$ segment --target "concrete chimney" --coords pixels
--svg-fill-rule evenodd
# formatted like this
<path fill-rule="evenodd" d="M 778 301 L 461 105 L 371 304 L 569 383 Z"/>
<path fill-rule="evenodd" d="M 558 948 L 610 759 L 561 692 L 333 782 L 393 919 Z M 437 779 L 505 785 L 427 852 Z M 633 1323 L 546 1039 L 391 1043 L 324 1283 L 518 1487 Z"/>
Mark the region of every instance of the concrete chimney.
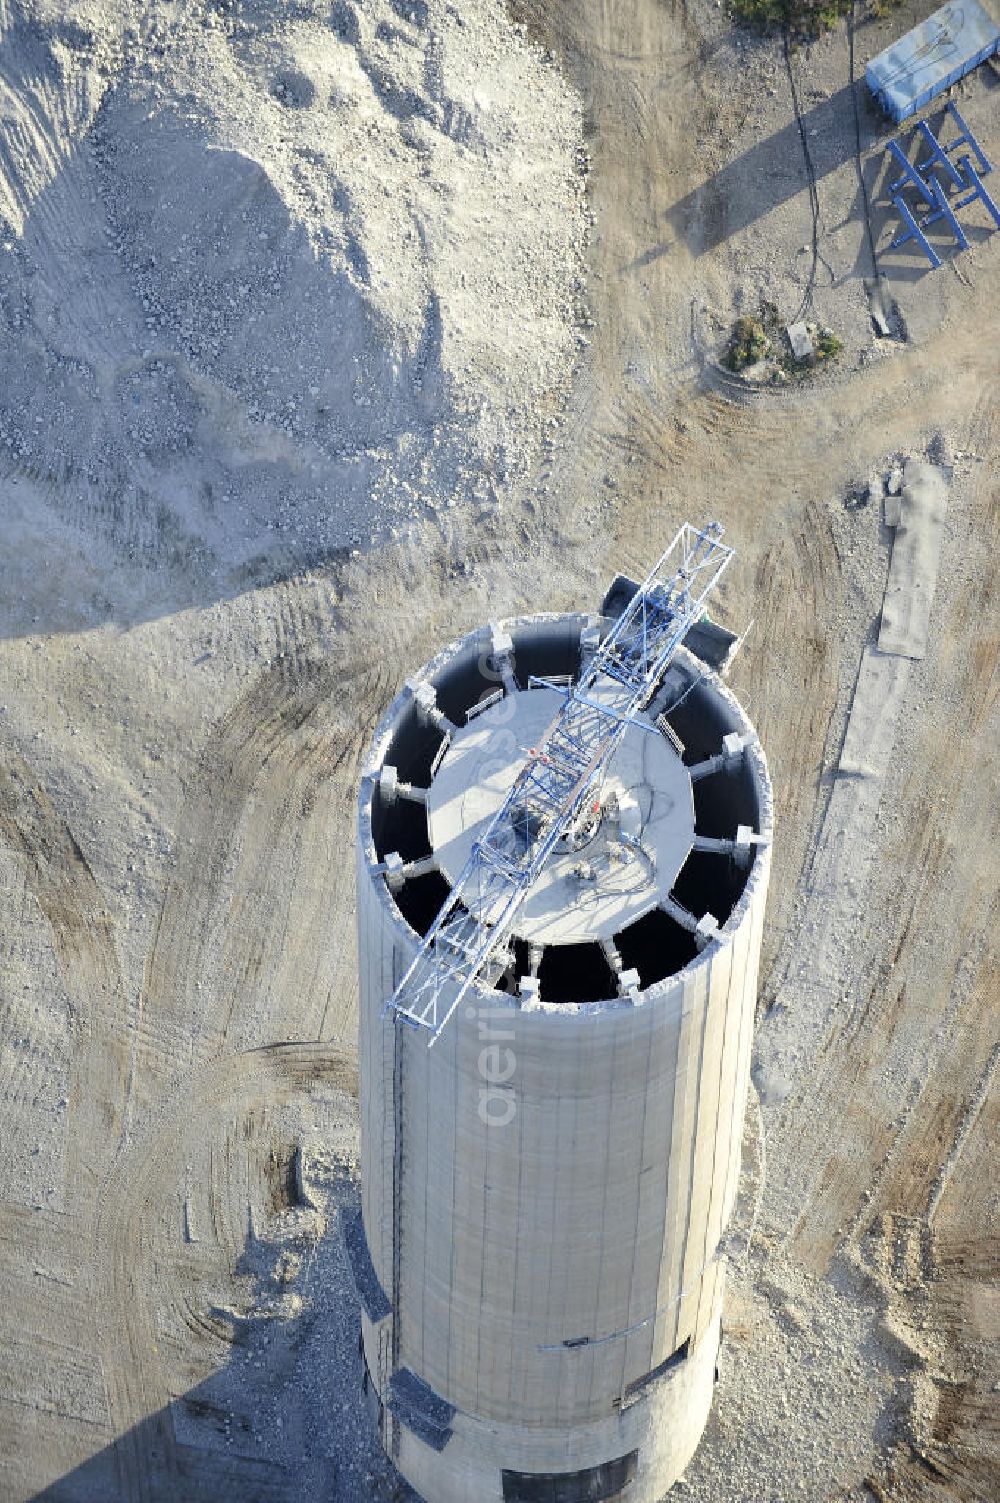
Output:
<path fill-rule="evenodd" d="M 426 1503 L 536 1503 L 573 1500 L 657 1503 L 692 1458 L 711 1407 L 724 1294 L 724 1239 L 736 1196 L 772 827 L 772 798 L 764 754 L 742 707 L 707 664 L 680 647 L 648 708 L 627 730 L 601 783 L 531 889 L 507 943 L 429 1048 L 426 1035 L 386 1006 L 478 837 L 490 821 L 609 622 L 584 615 L 542 616 L 493 623 L 445 649 L 404 687 L 379 726 L 360 793 L 358 860 L 363 1214 L 348 1235 L 362 1306 L 363 1378 L 388 1454 Z"/>

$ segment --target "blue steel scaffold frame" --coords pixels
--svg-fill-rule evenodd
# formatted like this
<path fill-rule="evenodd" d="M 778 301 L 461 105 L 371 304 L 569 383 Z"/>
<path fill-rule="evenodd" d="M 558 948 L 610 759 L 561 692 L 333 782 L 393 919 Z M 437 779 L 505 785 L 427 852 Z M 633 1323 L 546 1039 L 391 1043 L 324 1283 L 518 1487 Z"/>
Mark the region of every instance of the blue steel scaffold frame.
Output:
<path fill-rule="evenodd" d="M 968 208 L 975 200 L 981 201 L 993 220 L 995 227 L 1000 228 L 1000 212 L 981 179 L 993 169 L 977 140 L 952 101 L 946 105 L 945 116 L 951 118 L 960 133 L 951 141 L 943 145 L 934 135 L 926 121 L 919 121 L 916 131 L 930 154 L 922 161 L 912 165 L 903 149 L 895 139 L 886 148 L 901 174 L 888 185 L 890 199 L 905 227 L 891 242 L 890 249 L 897 249 L 912 241 L 917 242 L 935 270 L 941 266 L 941 258 L 924 233 L 928 228 L 943 219 L 947 222 L 961 250 L 969 249 L 969 241 L 956 215 L 956 210 Z M 914 190 L 930 211 L 920 218 L 902 196 L 905 187 Z M 950 202 L 939 172 L 960 192 Z M 969 148 L 954 161 L 953 156 L 963 147 Z"/>
<path fill-rule="evenodd" d="M 734 552 L 720 542 L 723 528 L 713 521 L 703 531 L 684 523 L 590 660 L 537 747 L 533 749 L 483 836 L 475 842 L 469 859 L 385 1009 L 429 1032 L 432 1045 L 478 976 L 508 962 L 507 943 L 516 914 L 555 846 L 570 833 L 591 791 L 603 776 L 630 721 L 651 701 L 679 644 L 703 611 L 704 604 Z"/>

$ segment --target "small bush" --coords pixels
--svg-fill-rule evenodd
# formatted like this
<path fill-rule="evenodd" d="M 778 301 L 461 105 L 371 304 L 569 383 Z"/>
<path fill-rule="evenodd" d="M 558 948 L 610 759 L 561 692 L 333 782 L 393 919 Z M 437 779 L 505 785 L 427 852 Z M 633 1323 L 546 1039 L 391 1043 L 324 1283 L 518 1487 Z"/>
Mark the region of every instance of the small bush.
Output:
<path fill-rule="evenodd" d="M 762 359 L 770 350 L 770 343 L 759 320 L 746 316 L 740 316 L 734 324 L 726 357 L 726 363 L 731 371 L 738 372 Z"/>
<path fill-rule="evenodd" d="M 736 19 L 760 31 L 768 32 L 780 29 L 786 25 L 792 37 L 810 38 L 832 28 L 840 18 L 851 10 L 851 0 L 730 0 L 731 12 Z"/>
<path fill-rule="evenodd" d="M 786 337 L 785 319 L 776 305 L 763 299 L 757 316 L 740 316 L 733 324 L 723 362 L 731 371 L 739 373 L 770 355 L 773 368 L 771 379 L 800 381 L 808 378 L 822 362 L 832 362 L 843 353 L 843 342 L 830 327 L 817 328 L 815 323 L 806 324 L 813 341 L 813 353 L 801 361 L 795 358 Z"/>

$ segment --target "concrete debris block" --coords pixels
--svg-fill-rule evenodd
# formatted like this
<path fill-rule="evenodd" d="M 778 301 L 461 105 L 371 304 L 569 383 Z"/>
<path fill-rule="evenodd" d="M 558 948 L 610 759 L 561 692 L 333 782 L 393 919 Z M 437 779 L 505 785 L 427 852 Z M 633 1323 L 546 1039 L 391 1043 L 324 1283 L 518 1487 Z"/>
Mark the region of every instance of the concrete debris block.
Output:
<path fill-rule="evenodd" d="M 190 1197 L 186 1197 L 184 1203 L 184 1240 L 188 1243 L 194 1243 L 200 1240 L 195 1228 Z"/>
<path fill-rule="evenodd" d="M 877 336 L 881 338 L 889 337 L 891 330 L 891 326 L 888 315 L 881 279 L 870 280 L 865 278 L 864 285 L 868 301 L 870 316 L 873 328 Z"/>
<path fill-rule="evenodd" d="M 294 1158 L 294 1175 L 296 1202 L 299 1206 L 314 1210 L 319 1209 L 309 1189 L 307 1169 L 305 1164 L 302 1144 L 296 1144 Z"/>
<path fill-rule="evenodd" d="M 814 353 L 813 340 L 806 323 L 801 321 L 788 326 L 786 332 L 793 356 L 800 361 L 811 359 Z"/>

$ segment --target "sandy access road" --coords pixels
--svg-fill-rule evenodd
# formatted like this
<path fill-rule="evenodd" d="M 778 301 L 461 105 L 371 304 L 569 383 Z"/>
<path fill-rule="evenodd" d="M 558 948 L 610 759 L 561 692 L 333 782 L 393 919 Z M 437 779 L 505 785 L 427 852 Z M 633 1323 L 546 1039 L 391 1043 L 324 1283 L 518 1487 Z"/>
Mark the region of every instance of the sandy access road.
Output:
<path fill-rule="evenodd" d="M 2 486 L 10 541 L 2 658 L 0 857 L 5 915 L 0 1244 L 0 1496 L 13 1499 L 392 1498 L 397 1490 L 365 1428 L 355 1389 L 351 1297 L 336 1238 L 338 1206 L 353 1194 L 353 796 L 368 733 L 393 690 L 444 638 L 499 612 L 593 602 L 615 569 L 641 570 L 680 518 L 720 515 L 739 552 L 718 609 L 729 625 L 755 623 L 733 680 L 757 720 L 775 775 L 781 846 L 769 913 L 757 1070 L 767 1167 L 752 1249 L 735 1272 L 718 1406 L 680 1498 L 986 1501 L 998 1493 L 996 1092 L 997 598 L 997 235 L 932 277 L 899 256 L 890 279 L 909 338 L 875 344 L 860 279 L 868 275 L 843 30 L 791 60 L 804 111 L 815 111 L 820 225 L 813 311 L 846 339 L 840 369 L 795 390 L 755 396 L 725 379 L 712 358 L 729 319 L 766 295 L 790 315 L 808 286 L 811 215 L 781 48 L 737 39 L 715 7 L 648 0 L 517 6 L 581 96 L 590 161 L 586 339 L 562 421 L 504 507 L 442 511 L 417 536 L 224 591 L 161 566 L 157 534 L 104 553 L 108 519 L 98 516 L 87 578 L 115 603 L 110 621 L 83 620 L 63 534 L 21 525 L 63 483 L 10 457 Z M 812 865 L 862 648 L 876 631 L 890 543 L 875 507 L 845 507 L 873 465 L 932 446 L 953 474 L 930 652 L 911 675 L 878 818 L 878 855 L 842 937 L 849 980 L 817 1039 L 794 981 Z M 990 77 L 966 85 L 961 108 L 990 145 Z M 882 124 L 862 112 L 863 159 L 874 186 Z M 875 53 L 902 14 L 857 34 L 859 57 Z M 770 1038 L 783 1042 L 780 1084 Z"/>

